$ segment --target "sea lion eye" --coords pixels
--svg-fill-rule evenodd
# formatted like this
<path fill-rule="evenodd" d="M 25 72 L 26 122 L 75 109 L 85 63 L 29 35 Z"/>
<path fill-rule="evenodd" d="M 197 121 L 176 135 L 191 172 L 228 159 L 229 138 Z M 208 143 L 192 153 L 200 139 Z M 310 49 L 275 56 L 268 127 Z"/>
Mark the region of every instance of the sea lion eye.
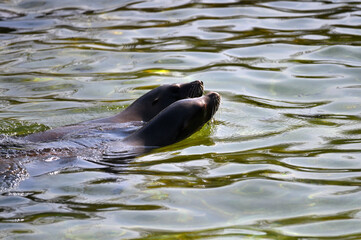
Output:
<path fill-rule="evenodd" d="M 158 103 L 159 99 L 160 98 L 157 98 L 153 100 L 152 105 L 154 105 Z"/>

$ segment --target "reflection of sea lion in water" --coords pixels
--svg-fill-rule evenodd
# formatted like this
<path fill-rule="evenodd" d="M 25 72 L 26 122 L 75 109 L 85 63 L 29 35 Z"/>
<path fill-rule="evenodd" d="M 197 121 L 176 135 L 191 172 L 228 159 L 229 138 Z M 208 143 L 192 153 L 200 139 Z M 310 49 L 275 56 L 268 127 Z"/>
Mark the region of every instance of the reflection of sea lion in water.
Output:
<path fill-rule="evenodd" d="M 198 80 L 189 83 L 179 84 L 163 85 L 152 90 L 139 98 L 129 106 L 125 110 L 114 116 L 110 117 L 83 122 L 78 124 L 61 127 L 38 133 L 31 134 L 23 138 L 26 140 L 36 142 L 54 141 L 63 138 L 66 134 L 87 128 L 88 124 L 99 123 L 120 123 L 134 121 L 140 121 L 147 122 L 168 106 L 179 100 L 187 98 L 200 97 L 203 93 L 203 82 Z"/>

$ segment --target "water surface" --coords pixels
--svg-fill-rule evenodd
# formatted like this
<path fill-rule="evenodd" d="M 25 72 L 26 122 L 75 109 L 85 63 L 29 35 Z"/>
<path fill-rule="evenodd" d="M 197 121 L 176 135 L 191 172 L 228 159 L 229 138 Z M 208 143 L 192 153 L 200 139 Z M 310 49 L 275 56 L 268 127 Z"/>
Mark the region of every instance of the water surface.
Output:
<path fill-rule="evenodd" d="M 23 180 L 2 191 L 0 197 L 0 238 L 9 239 L 100 239 L 291 239 L 361 239 L 361 233 L 361 37 L 361 4 L 357 1 L 323 0 L 317 1 L 223 1 L 219 0 L 179 1 L 106 1 L 11 0 L 0 3 L 0 134 L 20 135 L 114 114 L 122 110 L 141 95 L 161 84 L 202 80 L 207 91 L 218 91 L 222 97 L 221 107 L 211 123 L 188 139 L 137 158 L 126 164 L 111 167 L 94 163 L 82 158 L 11 162 L 1 160 L 6 166 L 21 164 Z"/>

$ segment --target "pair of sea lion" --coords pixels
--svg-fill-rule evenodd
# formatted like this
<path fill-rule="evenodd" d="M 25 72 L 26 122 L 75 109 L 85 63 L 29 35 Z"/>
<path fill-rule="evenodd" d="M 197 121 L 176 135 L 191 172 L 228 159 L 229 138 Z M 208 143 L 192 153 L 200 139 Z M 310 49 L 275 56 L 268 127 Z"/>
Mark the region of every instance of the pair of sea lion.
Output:
<path fill-rule="evenodd" d="M 182 84 L 163 85 L 150 91 L 138 99 L 123 111 L 115 116 L 93 120 L 53 129 L 16 138 L 0 135 L 0 191 L 16 186 L 20 181 L 30 175 L 38 175 L 48 171 L 49 169 L 38 168 L 38 163 L 29 172 L 22 163 L 31 163 L 30 158 L 46 160 L 47 164 L 54 164 L 50 169 L 57 169 L 63 164 L 53 159 L 62 159 L 66 162 L 73 157 L 80 157 L 88 162 L 95 162 L 102 165 L 109 166 L 121 164 L 126 160 L 147 152 L 152 149 L 172 144 L 182 140 L 193 134 L 212 118 L 220 105 L 220 97 L 218 93 L 213 92 L 203 95 L 203 82 L 197 81 L 188 83 Z"/>
<path fill-rule="evenodd" d="M 36 133 L 23 137 L 25 141 L 38 143 L 55 142 L 61 140 L 75 132 L 87 129 L 91 124 L 106 125 L 140 121 L 144 123 L 141 128 L 123 139 L 120 144 L 111 146 L 112 152 L 118 152 L 123 151 L 124 146 L 130 146 L 137 149 L 136 155 L 150 150 L 156 148 L 172 144 L 187 138 L 201 128 L 205 123 L 209 121 L 218 109 L 220 102 L 220 94 L 213 92 L 203 95 L 204 86 L 202 81 L 194 81 L 189 83 L 179 84 L 163 85 L 152 90 L 138 99 L 123 111 L 115 116 L 83 122 L 75 125 L 71 125 L 53 129 L 44 132 Z"/>

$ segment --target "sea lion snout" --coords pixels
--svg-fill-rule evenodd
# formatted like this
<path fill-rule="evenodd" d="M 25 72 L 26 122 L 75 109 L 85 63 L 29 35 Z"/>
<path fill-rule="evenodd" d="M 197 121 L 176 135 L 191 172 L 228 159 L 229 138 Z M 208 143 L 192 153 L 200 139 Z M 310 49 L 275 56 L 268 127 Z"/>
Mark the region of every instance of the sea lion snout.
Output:
<path fill-rule="evenodd" d="M 206 109 L 207 109 L 206 113 L 207 117 L 207 121 L 211 119 L 218 109 L 220 104 L 221 98 L 221 96 L 216 92 L 211 92 L 205 95 L 204 94 Z"/>
<path fill-rule="evenodd" d="M 216 92 L 211 92 L 205 95 L 207 96 L 211 99 L 209 100 L 212 101 L 216 106 L 217 104 L 217 111 L 220 103 L 221 98 L 220 94 L 219 94 Z"/>
<path fill-rule="evenodd" d="M 203 81 L 197 80 L 189 83 L 180 84 L 180 88 L 183 90 L 182 99 L 187 98 L 191 98 L 200 97 L 203 95 L 204 89 Z"/>
<path fill-rule="evenodd" d="M 196 96 L 194 97 L 198 96 L 202 96 L 204 91 L 204 86 L 203 81 L 197 80 L 191 83 L 191 84 L 195 85 L 196 91 Z"/>

